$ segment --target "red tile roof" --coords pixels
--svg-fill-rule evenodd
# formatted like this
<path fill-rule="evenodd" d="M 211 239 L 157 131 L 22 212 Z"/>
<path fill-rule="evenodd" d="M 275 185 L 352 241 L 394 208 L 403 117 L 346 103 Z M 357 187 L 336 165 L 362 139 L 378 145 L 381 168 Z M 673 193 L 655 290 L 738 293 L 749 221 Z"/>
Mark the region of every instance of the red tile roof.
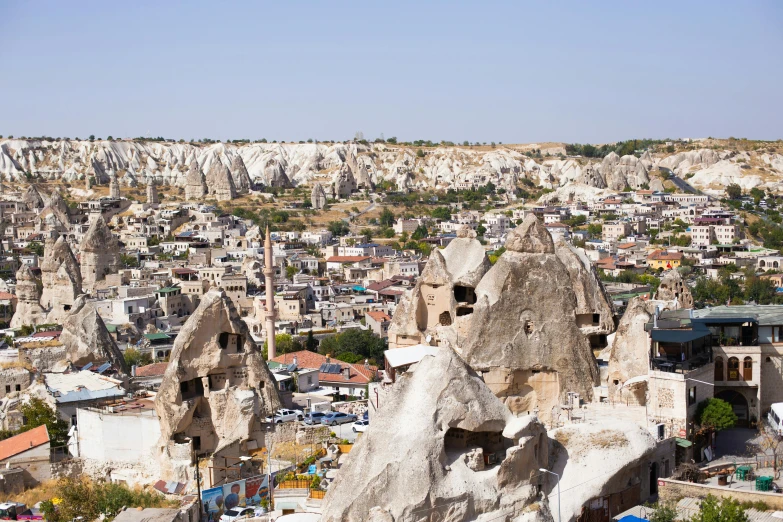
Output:
<path fill-rule="evenodd" d="M 350 370 L 350 375 L 349 379 L 345 379 L 344 374 L 332 374 L 319 372 L 319 381 L 322 383 L 332 383 L 336 384 L 343 383 L 368 384 L 377 373 L 378 367 L 371 365 L 366 369 L 363 364 L 350 364 L 331 358 L 329 362 L 333 363 L 340 364 L 342 370 L 349 366 Z M 271 359 L 275 362 L 287 365 L 292 363 L 295 356 L 297 359 L 297 366 L 300 368 L 319 369 L 322 364 L 326 363 L 326 356 L 317 353 L 304 350 L 304 351 L 293 352 L 281 355 Z"/>
<path fill-rule="evenodd" d="M 365 313 L 377 322 L 391 321 L 391 317 L 383 311 L 368 311 Z"/>
<path fill-rule="evenodd" d="M 50 440 L 46 424 L 1 441 L 0 442 L 0 461 L 2 461 L 36 447 L 40 446 L 49 442 Z"/>
<path fill-rule="evenodd" d="M 169 364 L 168 362 L 161 362 L 145 365 L 146 366 L 137 367 L 136 372 L 136 377 L 147 377 L 158 376 L 163 375 L 165 371 Z"/>
<path fill-rule="evenodd" d="M 680 252 L 672 252 L 657 250 L 648 255 L 648 259 L 653 260 L 681 260 L 684 255 Z"/>
<path fill-rule="evenodd" d="M 16 295 L 6 292 L 0 292 L 0 300 L 11 300 L 16 299 Z"/>
<path fill-rule="evenodd" d="M 617 245 L 617 248 L 620 249 L 625 249 L 632 248 L 636 246 L 636 243 L 634 242 L 627 242 L 629 243 L 625 243 Z"/>

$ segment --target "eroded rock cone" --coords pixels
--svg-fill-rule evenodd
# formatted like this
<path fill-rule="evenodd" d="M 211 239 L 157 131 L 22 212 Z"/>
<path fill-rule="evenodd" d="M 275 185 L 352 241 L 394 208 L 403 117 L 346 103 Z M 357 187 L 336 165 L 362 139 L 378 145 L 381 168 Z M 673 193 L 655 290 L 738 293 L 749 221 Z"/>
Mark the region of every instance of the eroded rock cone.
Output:
<path fill-rule="evenodd" d="M 677 301 L 680 308 L 693 308 L 694 302 L 690 289 L 684 282 L 678 270 L 674 269 L 666 272 L 663 277 L 654 297 L 656 300 L 671 301 Z"/>
<path fill-rule="evenodd" d="M 597 365 L 587 338 L 578 326 L 578 300 L 573 288 L 574 283 L 567 267 L 556 255 L 551 236 L 534 216 L 530 214 L 516 230 L 509 232 L 506 246 L 507 250 L 481 280 L 475 290 L 477 299 L 467 337 L 462 346 L 462 355 L 471 367 L 484 372 L 490 386 L 515 414 L 537 411 L 544 420 L 550 418 L 551 411 L 569 391 L 578 393 L 588 401 L 592 398 L 594 386 L 599 384 Z"/>
<path fill-rule="evenodd" d="M 475 238 L 457 237 L 444 250 L 434 249 L 412 293 L 404 296 L 394 315 L 389 331 L 389 347 L 394 348 L 420 343 L 431 344 L 447 344 L 459 351 L 462 340 L 467 334 L 475 301 L 475 289 L 491 265 L 482 245 Z M 425 340 L 430 335 L 430 341 Z"/>
<path fill-rule="evenodd" d="M 24 263 L 16 273 L 16 288 L 17 304 L 15 312 L 10 323 L 11 328 L 17 328 L 27 324 L 33 326 L 45 323 L 45 313 L 39 302 L 40 298 L 40 290 L 39 283 L 28 266 Z"/>
<path fill-rule="evenodd" d="M 82 295 L 77 298 L 72 308 L 63 321 L 63 329 L 60 339 L 66 350 L 67 360 L 77 366 L 83 366 L 90 362 L 95 363 L 111 362 L 122 374 L 128 375 L 129 373 L 124 357 L 109 333 L 102 319 L 96 310 L 94 304 L 87 301 L 86 295 Z"/>
<path fill-rule="evenodd" d="M 234 184 L 233 179 L 229 170 L 219 159 L 216 159 L 212 166 L 211 166 L 207 175 L 207 186 L 209 195 L 214 196 L 217 201 L 229 201 L 237 197 L 237 193 Z"/>
<path fill-rule="evenodd" d="M 119 245 L 102 216 L 98 216 L 90 226 L 80 245 L 82 283 L 87 290 L 92 291 L 97 282 L 105 280 L 106 275 L 116 273 L 120 265 L 120 258 Z"/>
<path fill-rule="evenodd" d="M 41 304 L 48 312 L 47 321 L 60 324 L 82 291 L 82 281 L 80 267 L 64 235 L 54 241 L 48 240 L 41 263 L 42 283 Z"/>
<path fill-rule="evenodd" d="M 327 202 L 327 197 L 322 185 L 318 182 L 316 182 L 313 187 L 311 194 L 311 204 L 313 209 L 319 210 L 324 208 Z"/>
<path fill-rule="evenodd" d="M 356 444 L 325 497 L 322 522 L 364 522 L 368 520 L 448 520 L 454 522 L 476 520 L 483 514 L 490 520 L 491 514 L 516 508 L 520 511 L 538 499 L 535 482 L 531 480 L 548 461 L 548 440 L 543 426 L 533 417 L 514 418 L 478 376 L 451 350 L 439 347 L 434 355 L 428 355 L 398 379 L 391 393 L 385 395 L 369 429 Z M 485 469 L 484 455 L 497 454 L 500 464 Z M 542 511 L 547 512 L 546 500 Z"/>
<path fill-rule="evenodd" d="M 159 443 L 164 476 L 171 479 L 185 479 L 191 464 L 190 453 L 182 454 L 177 451 L 182 437 L 201 436 L 201 449 L 214 457 L 243 455 L 252 449 L 266 446 L 265 433 L 257 427 L 262 420 L 281 406 L 274 379 L 265 362 L 260 348 L 255 344 L 246 325 L 239 317 L 231 301 L 222 289 L 214 288 L 204 295 L 198 307 L 184 325 L 176 338 L 168 366 L 155 401 L 155 407 L 160 419 L 161 437 Z"/>
<path fill-rule="evenodd" d="M 189 201 L 198 201 L 204 198 L 207 192 L 206 177 L 195 160 L 190 163 L 190 166 L 186 177 L 185 190 L 185 199 Z"/>
<path fill-rule="evenodd" d="M 29 210 L 33 211 L 42 209 L 45 205 L 44 200 L 42 196 L 38 190 L 34 185 L 30 185 L 25 192 L 21 201 L 26 205 Z"/>
<path fill-rule="evenodd" d="M 231 164 L 231 172 L 233 180 L 237 193 L 244 194 L 250 191 L 253 185 L 242 157 L 238 153 L 234 155 Z"/>

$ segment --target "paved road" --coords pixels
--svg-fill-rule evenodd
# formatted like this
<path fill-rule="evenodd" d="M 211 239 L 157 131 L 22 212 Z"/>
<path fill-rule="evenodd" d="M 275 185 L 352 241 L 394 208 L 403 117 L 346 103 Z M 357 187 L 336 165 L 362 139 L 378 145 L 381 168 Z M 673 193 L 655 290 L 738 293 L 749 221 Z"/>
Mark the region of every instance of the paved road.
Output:
<path fill-rule="evenodd" d="M 353 432 L 352 427 L 352 423 L 347 423 L 345 424 L 331 426 L 331 430 L 335 433 L 338 438 L 348 440 L 349 442 L 353 442 L 357 439 L 357 434 Z"/>
<path fill-rule="evenodd" d="M 659 167 L 659 169 L 666 172 L 670 175 L 669 179 L 680 189 L 685 192 L 696 194 L 700 194 L 700 192 L 684 180 L 676 175 L 672 170 L 665 167 Z"/>

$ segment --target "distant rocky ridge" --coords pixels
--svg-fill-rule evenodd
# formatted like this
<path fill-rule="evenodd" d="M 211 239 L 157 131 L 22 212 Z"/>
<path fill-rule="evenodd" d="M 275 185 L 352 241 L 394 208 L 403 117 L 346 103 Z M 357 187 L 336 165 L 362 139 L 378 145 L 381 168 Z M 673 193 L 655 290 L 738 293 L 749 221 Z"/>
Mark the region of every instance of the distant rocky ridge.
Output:
<path fill-rule="evenodd" d="M 660 181 L 650 173 L 659 167 L 667 168 L 699 189 L 720 192 L 729 184 L 736 183 L 746 190 L 758 186 L 775 192 L 783 189 L 783 154 L 766 152 L 738 152 L 705 148 L 670 154 L 617 155 L 614 151 L 602 159 L 544 157 L 540 159 L 529 158 L 517 148 L 502 146 L 488 150 L 449 146 L 426 148 L 424 157 L 418 157 L 416 147 L 386 144 L 334 143 L 269 143 L 200 145 L 185 143 L 125 141 L 57 141 L 0 139 L 0 175 L 3 181 L 24 181 L 28 174 L 51 180 L 61 179 L 69 182 L 94 179 L 96 183 L 107 184 L 115 174 L 122 185 L 133 186 L 154 181 L 160 185 L 187 186 L 189 166 L 195 161 L 201 173 L 216 171 L 218 164 L 230 172 L 236 191 L 240 194 L 253 186 L 313 185 L 316 180 L 340 193 L 340 187 L 371 188 L 382 180 L 390 181 L 399 190 L 463 188 L 491 183 L 511 191 L 524 178 L 535 185 L 578 197 L 598 194 L 602 189 L 618 190 L 643 187 L 660 188 Z"/>

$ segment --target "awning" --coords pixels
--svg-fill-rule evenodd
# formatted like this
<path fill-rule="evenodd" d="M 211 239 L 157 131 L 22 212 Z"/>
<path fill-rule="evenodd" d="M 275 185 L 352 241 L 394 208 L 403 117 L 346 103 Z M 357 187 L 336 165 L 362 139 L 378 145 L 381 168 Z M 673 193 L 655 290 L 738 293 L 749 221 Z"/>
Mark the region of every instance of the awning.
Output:
<path fill-rule="evenodd" d="M 685 448 L 691 447 L 693 443 L 692 442 L 685 439 L 679 437 L 675 437 L 676 444 L 680 447 Z"/>
<path fill-rule="evenodd" d="M 639 376 L 633 377 L 624 382 L 620 388 L 622 389 L 623 387 L 630 386 L 644 382 L 646 382 L 650 379 L 648 375 L 641 375 Z"/>

